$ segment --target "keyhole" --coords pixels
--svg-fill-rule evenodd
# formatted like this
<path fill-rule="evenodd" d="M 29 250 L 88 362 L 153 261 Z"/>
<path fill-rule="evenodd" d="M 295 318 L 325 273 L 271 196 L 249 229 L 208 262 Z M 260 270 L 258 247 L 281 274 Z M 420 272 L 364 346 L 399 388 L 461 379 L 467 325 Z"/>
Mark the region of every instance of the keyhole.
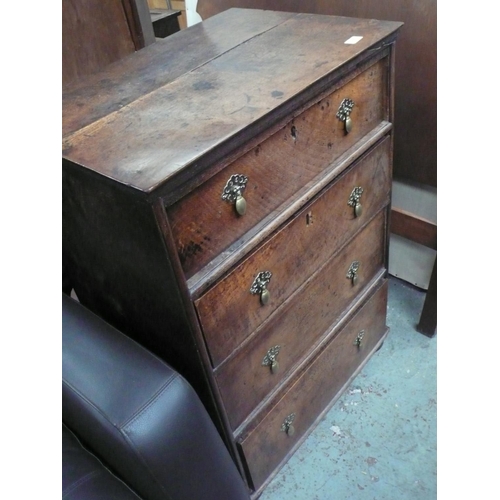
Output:
<path fill-rule="evenodd" d="M 291 135 L 294 141 L 298 140 L 297 139 L 297 131 L 295 126 L 292 126 L 291 129 Z"/>
<path fill-rule="evenodd" d="M 310 212 L 306 214 L 306 225 L 308 226 L 313 224 L 313 216 L 312 212 Z"/>

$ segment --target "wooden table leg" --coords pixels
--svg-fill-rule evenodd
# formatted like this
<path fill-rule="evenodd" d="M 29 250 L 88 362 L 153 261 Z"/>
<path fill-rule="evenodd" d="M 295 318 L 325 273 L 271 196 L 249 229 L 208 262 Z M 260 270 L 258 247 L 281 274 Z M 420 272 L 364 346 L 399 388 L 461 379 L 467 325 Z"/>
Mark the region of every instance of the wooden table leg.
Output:
<path fill-rule="evenodd" d="M 437 256 L 434 264 L 429 286 L 424 303 L 419 323 L 417 326 L 417 330 L 424 335 L 431 337 L 436 333 L 437 319 Z"/>

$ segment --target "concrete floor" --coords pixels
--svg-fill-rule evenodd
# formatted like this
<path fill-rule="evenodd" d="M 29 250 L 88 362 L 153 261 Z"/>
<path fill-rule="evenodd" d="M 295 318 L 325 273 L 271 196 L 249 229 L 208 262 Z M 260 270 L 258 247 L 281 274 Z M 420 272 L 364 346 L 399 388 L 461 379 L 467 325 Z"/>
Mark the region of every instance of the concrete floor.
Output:
<path fill-rule="evenodd" d="M 437 498 L 437 432 L 436 335 L 430 339 L 415 330 L 425 297 L 424 292 L 400 280 L 390 277 L 388 317 L 389 334 L 381 349 L 374 355 L 350 386 L 261 495 L 260 500 L 429 500 Z"/>

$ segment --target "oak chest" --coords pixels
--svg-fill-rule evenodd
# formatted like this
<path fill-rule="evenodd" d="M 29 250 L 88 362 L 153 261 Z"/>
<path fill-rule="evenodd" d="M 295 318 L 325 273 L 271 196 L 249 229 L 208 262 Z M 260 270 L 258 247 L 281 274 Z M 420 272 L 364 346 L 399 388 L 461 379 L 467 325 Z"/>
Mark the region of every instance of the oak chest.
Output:
<path fill-rule="evenodd" d="M 193 384 L 214 419 L 251 492 L 256 496 L 381 344 L 386 334 L 388 220 L 391 194 L 394 43 L 401 23 L 281 12 L 232 9 L 141 50 L 67 90 L 63 96 L 63 265 L 81 302 L 167 360 Z"/>

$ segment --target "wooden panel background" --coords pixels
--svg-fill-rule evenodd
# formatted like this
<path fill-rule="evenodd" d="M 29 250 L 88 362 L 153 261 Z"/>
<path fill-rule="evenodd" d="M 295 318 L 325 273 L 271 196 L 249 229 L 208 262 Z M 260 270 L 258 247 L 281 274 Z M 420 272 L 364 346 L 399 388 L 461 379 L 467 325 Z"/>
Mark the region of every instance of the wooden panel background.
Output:
<path fill-rule="evenodd" d="M 145 0 L 68 0 L 62 2 L 62 83 L 64 88 L 80 78 L 97 72 L 106 66 L 141 48 L 154 42 L 154 35 L 147 5 Z"/>
<path fill-rule="evenodd" d="M 432 186 L 437 186 L 437 22 L 437 0 L 311 0 L 307 2 L 300 0 L 198 0 L 198 12 L 203 20 L 231 7 L 240 7 L 297 12 L 306 12 L 354 17 L 401 21 L 405 23 L 398 38 L 396 64 L 394 176 L 409 179 Z"/>

